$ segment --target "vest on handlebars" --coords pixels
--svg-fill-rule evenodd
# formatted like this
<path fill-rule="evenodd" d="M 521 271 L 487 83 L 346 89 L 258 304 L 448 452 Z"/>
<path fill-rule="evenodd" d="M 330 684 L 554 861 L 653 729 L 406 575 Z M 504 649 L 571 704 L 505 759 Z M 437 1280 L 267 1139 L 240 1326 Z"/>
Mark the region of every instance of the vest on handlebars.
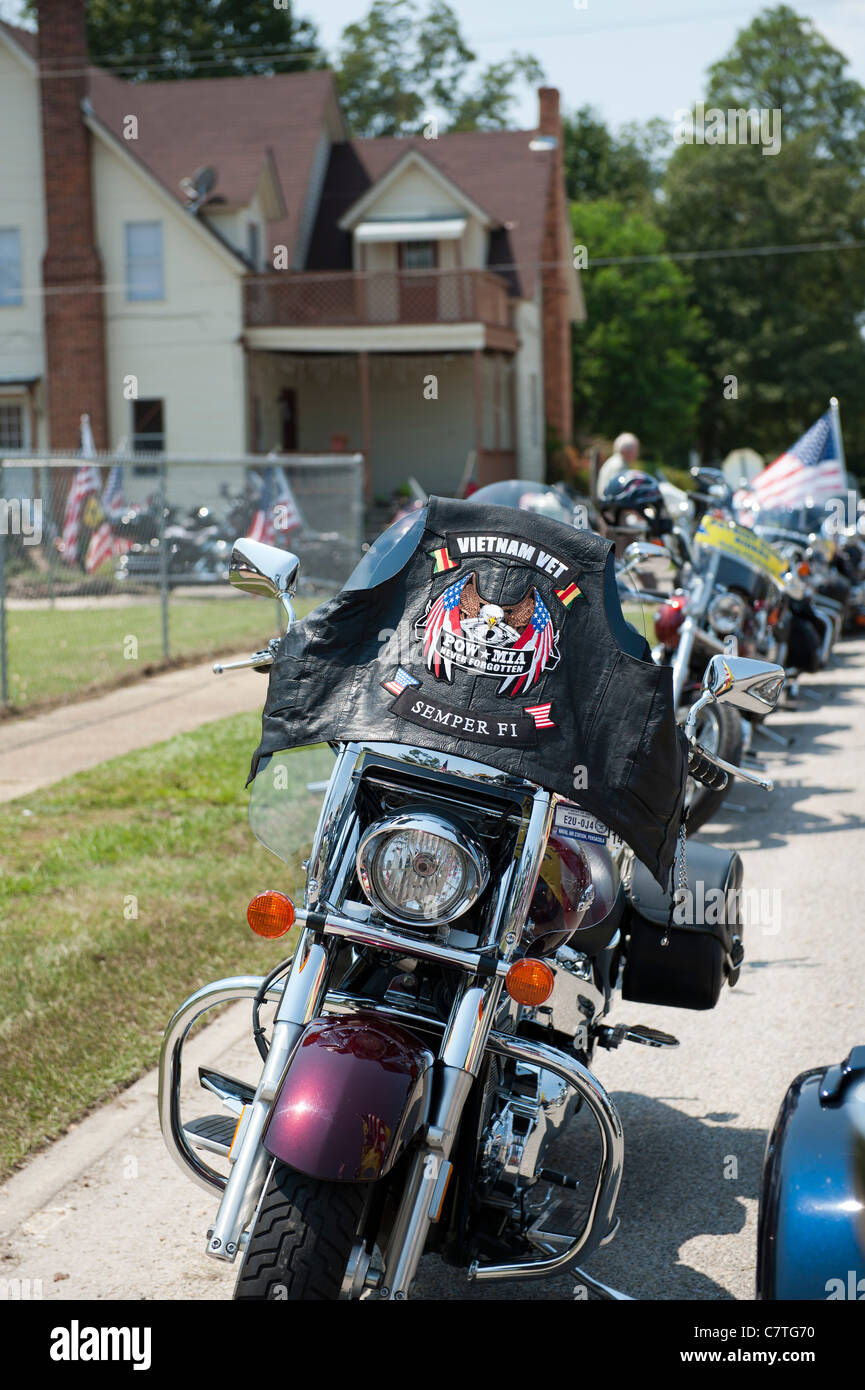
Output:
<path fill-rule="evenodd" d="M 372 588 L 345 589 L 301 621 L 283 638 L 271 671 L 261 738 L 250 777 L 265 754 L 328 740 L 395 742 L 471 758 L 555 791 L 584 807 L 621 836 L 662 884 L 668 880 L 681 818 L 688 747 L 675 722 L 671 669 L 653 665 L 642 642 L 636 656 L 611 578 L 612 546 L 596 534 L 572 528 L 535 513 L 431 497 L 418 543 L 397 572 Z"/>

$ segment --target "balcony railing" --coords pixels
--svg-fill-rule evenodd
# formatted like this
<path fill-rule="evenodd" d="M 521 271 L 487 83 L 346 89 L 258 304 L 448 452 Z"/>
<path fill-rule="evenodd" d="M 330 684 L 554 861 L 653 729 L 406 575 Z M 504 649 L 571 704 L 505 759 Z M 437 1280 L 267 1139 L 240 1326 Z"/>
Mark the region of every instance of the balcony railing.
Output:
<path fill-rule="evenodd" d="M 346 272 L 273 272 L 246 278 L 245 321 L 247 327 L 305 327 L 479 322 L 491 326 L 510 327 L 508 285 L 496 274 L 482 270 L 414 270 L 406 271 Z"/>

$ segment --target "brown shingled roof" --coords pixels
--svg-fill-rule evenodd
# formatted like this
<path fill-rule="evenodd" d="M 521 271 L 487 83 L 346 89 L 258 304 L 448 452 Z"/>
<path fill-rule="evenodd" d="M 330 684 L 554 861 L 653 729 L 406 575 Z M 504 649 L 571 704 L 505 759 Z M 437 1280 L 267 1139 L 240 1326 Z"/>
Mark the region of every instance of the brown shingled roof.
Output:
<path fill-rule="evenodd" d="M 537 270 L 541 257 L 545 207 L 550 178 L 554 165 L 551 151 L 529 149 L 535 132 L 520 131 L 447 133 L 432 141 L 417 137 L 378 137 L 333 145 L 308 262 L 312 269 L 342 268 L 351 264 L 350 235 L 339 230 L 337 223 L 351 205 L 409 149 L 416 149 L 505 228 L 502 233 L 494 233 L 491 242 L 491 264 L 514 265 L 518 290 L 526 298 L 534 293 Z"/>
<path fill-rule="evenodd" d="M 201 165 L 212 164 L 219 174 L 212 200 L 243 206 L 253 195 L 270 149 L 287 209 L 285 218 L 267 227 L 271 242 L 285 244 L 293 255 L 318 142 L 335 89 L 333 72 L 322 70 L 278 75 L 129 83 L 95 67 L 89 68 L 88 93 L 96 118 L 122 140 L 124 116 L 138 117 L 138 140 L 123 145 L 143 162 L 173 197 L 186 204 L 178 183 Z M 310 269 L 337 269 L 351 266 L 351 240 L 336 224 L 349 207 L 411 147 L 423 155 L 501 225 L 491 236 L 490 265 L 514 267 L 511 276 L 514 291 L 531 298 L 541 258 L 545 207 L 554 161 L 550 150 L 530 150 L 531 131 L 447 133 L 432 141 L 418 137 L 362 139 L 333 144 L 307 261 Z M 37 57 L 37 35 L 1 22 L 2 28 L 32 56 Z"/>
<path fill-rule="evenodd" d="M 270 148 L 286 205 L 286 217 L 268 226 L 272 241 L 285 244 L 293 252 L 318 141 L 335 84 L 332 72 L 320 70 L 289 74 L 128 84 L 95 67 L 89 72 L 89 96 L 96 116 L 121 139 L 124 117 L 133 113 L 138 119 L 138 140 L 127 144 L 174 197 L 186 202 L 178 183 L 201 165 L 212 164 L 219 175 L 211 200 L 243 205 L 253 196 Z"/>
<path fill-rule="evenodd" d="M 32 58 L 36 60 L 38 55 L 37 46 L 37 33 L 22 29 L 0 20 L 0 28 Z"/>

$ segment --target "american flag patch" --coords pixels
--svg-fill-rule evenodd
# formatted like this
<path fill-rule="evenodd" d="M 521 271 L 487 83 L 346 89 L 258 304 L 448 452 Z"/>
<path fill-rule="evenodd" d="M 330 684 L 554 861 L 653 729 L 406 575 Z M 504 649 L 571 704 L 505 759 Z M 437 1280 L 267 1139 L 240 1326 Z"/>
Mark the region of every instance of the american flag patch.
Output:
<path fill-rule="evenodd" d="M 524 707 L 524 712 L 533 718 L 536 728 L 543 728 L 556 727 L 550 717 L 551 701 L 547 703 L 530 707 Z"/>
<path fill-rule="evenodd" d="M 394 676 L 389 680 L 382 683 L 383 687 L 395 696 L 399 696 L 406 687 L 420 686 L 420 682 L 401 667 L 398 667 Z"/>

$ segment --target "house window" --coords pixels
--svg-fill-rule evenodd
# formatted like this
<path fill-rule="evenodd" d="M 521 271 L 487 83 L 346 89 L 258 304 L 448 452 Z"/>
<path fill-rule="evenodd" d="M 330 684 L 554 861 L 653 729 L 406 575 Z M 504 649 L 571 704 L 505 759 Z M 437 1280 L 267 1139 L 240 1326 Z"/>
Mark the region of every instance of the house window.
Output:
<path fill-rule="evenodd" d="M 0 450 L 16 450 L 25 448 L 25 421 L 23 404 L 16 401 L 0 401 Z"/>
<path fill-rule="evenodd" d="M 126 295 L 127 301 L 164 300 L 163 249 L 162 226 L 161 222 L 130 222 L 125 224 Z"/>
<path fill-rule="evenodd" d="M 399 242 L 399 264 L 401 269 L 408 270 L 419 270 L 434 269 L 437 265 L 437 243 L 431 240 L 426 241 Z"/>
<path fill-rule="evenodd" d="M 132 402 L 133 422 L 133 449 L 137 452 L 164 452 L 165 445 L 163 401 L 155 399 L 149 400 L 136 400 Z M 159 471 L 156 465 L 134 465 L 134 476 L 153 476 Z"/>
<path fill-rule="evenodd" d="M 0 305 L 18 305 L 22 303 L 20 232 L 18 228 L 0 228 Z"/>
<path fill-rule="evenodd" d="M 540 426 L 538 380 L 537 375 L 533 374 L 529 376 L 530 435 L 531 443 L 536 446 L 540 443 Z"/>
<path fill-rule="evenodd" d="M 247 256 L 250 263 L 255 270 L 259 270 L 261 265 L 261 246 L 260 227 L 258 223 L 254 222 L 247 223 Z"/>

